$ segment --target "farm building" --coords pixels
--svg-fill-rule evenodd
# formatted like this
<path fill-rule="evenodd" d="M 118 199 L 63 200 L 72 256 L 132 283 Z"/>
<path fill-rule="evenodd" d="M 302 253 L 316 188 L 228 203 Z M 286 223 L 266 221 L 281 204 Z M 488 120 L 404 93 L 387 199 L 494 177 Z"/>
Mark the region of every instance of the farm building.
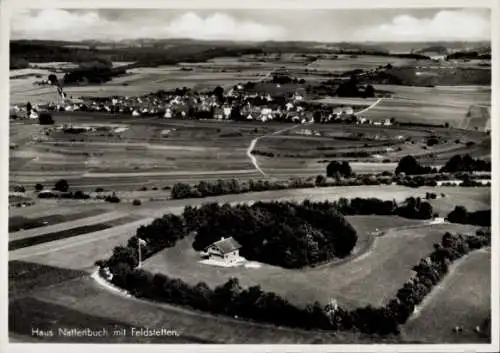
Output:
<path fill-rule="evenodd" d="M 221 261 L 227 263 L 232 263 L 236 262 L 240 260 L 239 251 L 241 246 L 234 238 L 230 237 L 228 238 L 222 238 L 218 241 L 208 246 L 205 250 L 207 253 L 210 260 Z"/>

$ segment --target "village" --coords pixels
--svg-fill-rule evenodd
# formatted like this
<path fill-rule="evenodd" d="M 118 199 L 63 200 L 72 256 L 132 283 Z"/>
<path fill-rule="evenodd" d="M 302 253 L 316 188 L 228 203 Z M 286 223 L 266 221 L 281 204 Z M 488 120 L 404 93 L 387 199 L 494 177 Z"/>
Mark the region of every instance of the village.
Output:
<path fill-rule="evenodd" d="M 74 112 L 93 112 L 114 114 L 122 116 L 127 115 L 135 117 L 155 117 L 168 119 L 229 120 L 270 122 L 268 121 L 289 122 L 298 124 L 314 123 L 348 123 L 355 124 L 392 125 L 396 120 L 388 118 L 382 121 L 375 121 L 359 116 L 353 107 L 341 104 L 313 104 L 306 99 L 306 94 L 303 88 L 299 88 L 292 92 L 273 94 L 247 90 L 245 85 L 239 84 L 225 90 L 219 86 L 210 92 L 197 92 L 182 87 L 170 92 L 160 91 L 142 96 L 133 97 L 123 96 L 84 98 L 68 97 L 61 89 L 56 99 L 46 104 L 36 104 L 31 108 L 29 114 L 26 107 L 15 105 L 11 107 L 10 114 L 11 118 L 21 118 L 38 119 L 40 113 L 45 111 Z M 275 84 L 279 90 L 281 84 Z"/>

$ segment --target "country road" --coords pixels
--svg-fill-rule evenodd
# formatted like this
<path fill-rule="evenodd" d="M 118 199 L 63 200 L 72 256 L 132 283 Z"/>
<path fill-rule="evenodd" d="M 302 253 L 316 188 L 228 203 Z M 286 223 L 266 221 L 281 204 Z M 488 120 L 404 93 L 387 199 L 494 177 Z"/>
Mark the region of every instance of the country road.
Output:
<path fill-rule="evenodd" d="M 299 126 L 300 126 L 300 124 L 296 124 L 298 125 L 289 126 L 283 129 L 276 131 L 272 133 L 261 136 L 253 139 L 250 144 L 246 152 L 247 155 L 255 167 L 255 169 L 259 171 L 263 176 L 267 176 L 267 175 L 259 166 L 256 158 L 252 153 L 252 152 L 255 147 L 257 142 L 261 139 L 265 137 L 278 134 L 295 128 Z"/>
<path fill-rule="evenodd" d="M 373 108 L 380 103 L 383 99 L 384 98 L 379 98 L 378 100 L 366 108 L 356 113 L 357 114 L 362 114 Z"/>

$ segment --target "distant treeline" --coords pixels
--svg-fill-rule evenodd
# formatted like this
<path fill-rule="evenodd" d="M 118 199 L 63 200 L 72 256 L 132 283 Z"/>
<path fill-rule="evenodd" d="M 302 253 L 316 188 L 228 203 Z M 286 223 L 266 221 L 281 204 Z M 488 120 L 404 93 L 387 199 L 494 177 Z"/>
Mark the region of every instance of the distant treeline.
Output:
<path fill-rule="evenodd" d="M 466 59 L 471 60 L 491 60 L 491 53 L 487 53 L 481 54 L 475 51 L 469 51 L 467 52 L 456 52 L 447 56 L 446 59 L 449 60 L 458 60 L 462 59 L 462 60 Z"/>
<path fill-rule="evenodd" d="M 98 49 L 75 47 L 70 47 L 54 44 L 20 41 L 12 41 L 10 44 L 11 68 L 25 65 L 26 61 L 33 63 L 52 62 L 77 62 L 92 61 L 96 58 L 101 58 L 110 61 L 122 61 L 133 62 L 135 63 L 124 67 L 125 69 L 135 67 L 145 66 L 172 65 L 182 62 L 202 62 L 216 57 L 229 56 L 238 56 L 248 54 L 257 54 L 262 53 L 261 49 L 241 45 L 228 47 L 217 46 L 201 43 L 179 45 L 171 47 L 162 48 L 158 47 L 134 47 L 120 48 Z"/>
<path fill-rule="evenodd" d="M 404 66 L 402 67 L 391 67 L 391 68 L 358 76 L 360 83 L 367 84 L 378 84 L 401 85 L 424 87 L 433 87 L 439 85 L 491 85 L 491 69 L 481 68 L 483 69 L 458 67 L 440 68 L 422 69 L 423 74 L 417 75 L 418 69 L 412 66 Z"/>

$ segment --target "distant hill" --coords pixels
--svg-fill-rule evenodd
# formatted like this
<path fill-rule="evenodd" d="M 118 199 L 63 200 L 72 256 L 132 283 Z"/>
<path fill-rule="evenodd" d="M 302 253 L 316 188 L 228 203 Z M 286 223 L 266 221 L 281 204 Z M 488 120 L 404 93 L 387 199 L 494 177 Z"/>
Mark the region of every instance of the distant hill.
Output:
<path fill-rule="evenodd" d="M 476 42 L 472 43 L 460 42 L 416 43 L 351 42 L 325 43 L 321 42 L 283 41 L 245 42 L 214 40 L 198 40 L 183 38 L 161 40 L 144 38 L 140 39 L 115 42 L 95 41 L 63 41 L 41 40 L 15 40 L 10 42 L 11 67 L 22 67 L 26 62 L 71 62 L 92 60 L 98 57 L 111 61 L 124 61 L 137 62 L 140 66 L 149 65 L 172 64 L 182 61 L 192 62 L 203 61 L 216 57 L 225 56 L 237 56 L 246 54 L 286 52 L 305 53 L 347 53 L 389 56 L 408 56 L 426 58 L 421 52 L 437 51 L 445 56 L 447 52 L 470 51 L 475 48 L 480 48 L 482 53 L 489 46 L 489 42 Z"/>
<path fill-rule="evenodd" d="M 449 50 L 447 47 L 440 45 L 435 45 L 427 47 L 426 47 L 417 51 L 417 53 L 428 53 L 430 52 L 438 54 L 444 55 L 448 54 Z"/>

